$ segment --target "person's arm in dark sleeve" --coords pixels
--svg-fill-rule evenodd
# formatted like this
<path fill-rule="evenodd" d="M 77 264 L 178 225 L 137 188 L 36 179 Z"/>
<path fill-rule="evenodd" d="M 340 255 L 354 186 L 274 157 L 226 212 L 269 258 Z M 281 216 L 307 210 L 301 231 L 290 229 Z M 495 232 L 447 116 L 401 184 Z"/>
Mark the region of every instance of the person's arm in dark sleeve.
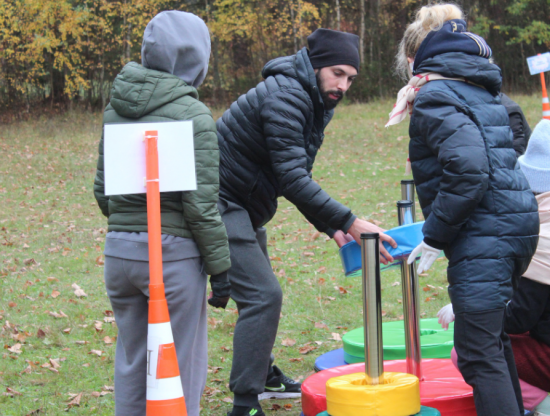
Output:
<path fill-rule="evenodd" d="M 260 114 L 263 125 L 263 129 L 270 155 L 272 168 L 282 190 L 282 195 L 295 205 L 303 213 L 316 220 L 316 224 L 323 224 L 335 230 L 347 231 L 356 218 L 352 213 L 350 209 L 330 197 L 309 175 L 307 171 L 307 160 L 303 132 L 306 121 L 306 114 L 310 111 L 301 91 L 285 90 L 274 93 L 264 101 Z"/>
<path fill-rule="evenodd" d="M 460 111 L 461 103 L 446 93 L 439 91 L 433 91 L 420 96 L 414 104 L 413 117 L 416 129 L 421 133 L 428 147 L 437 157 L 443 171 L 439 191 L 432 204 L 432 210 L 423 227 L 424 239 L 425 243 L 436 248 L 443 248 L 454 240 L 462 226 L 467 222 L 471 214 L 479 204 L 488 188 L 489 176 L 489 162 L 483 137 L 474 122 L 464 113 Z"/>
<path fill-rule="evenodd" d="M 526 150 L 527 144 L 527 140 L 523 125 L 523 119 L 520 113 L 516 112 L 509 114 L 510 127 L 513 133 L 513 147 L 516 153 L 517 158 L 518 157 L 524 154 Z"/>
<path fill-rule="evenodd" d="M 317 231 L 327 234 L 331 239 L 336 231 L 336 230 L 333 229 L 329 227 L 325 224 L 319 221 L 313 217 L 299 209 L 298 207 L 299 210 L 306 219 L 309 222 L 315 227 Z"/>
<path fill-rule="evenodd" d="M 101 138 L 98 149 L 98 159 L 95 178 L 93 188 L 95 198 L 104 216 L 108 218 L 109 216 L 109 210 L 108 206 L 109 202 L 109 197 L 105 195 L 105 186 L 104 163 L 104 130 L 103 130 Z"/>
<path fill-rule="evenodd" d="M 546 303 L 550 293 L 550 286 L 539 283 L 524 277 L 522 277 L 519 282 L 518 289 L 515 291 L 511 301 L 507 304 L 505 315 L 504 329 L 506 333 L 515 334 L 521 334 L 530 331 L 538 322 L 545 309 Z"/>

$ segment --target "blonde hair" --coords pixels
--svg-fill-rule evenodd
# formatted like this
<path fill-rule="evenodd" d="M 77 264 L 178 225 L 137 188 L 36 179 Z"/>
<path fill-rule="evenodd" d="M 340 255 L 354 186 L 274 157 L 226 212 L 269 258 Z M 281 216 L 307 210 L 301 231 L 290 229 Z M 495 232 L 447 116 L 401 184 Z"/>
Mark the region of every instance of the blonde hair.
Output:
<path fill-rule="evenodd" d="M 409 80 L 409 67 L 408 58 L 414 58 L 422 42 L 431 31 L 436 31 L 440 29 L 446 21 L 456 19 L 463 19 L 463 11 L 455 4 L 445 3 L 447 4 L 436 4 L 422 7 L 416 14 L 415 21 L 408 26 L 400 43 L 398 52 L 396 56 L 396 72 L 405 80 Z"/>

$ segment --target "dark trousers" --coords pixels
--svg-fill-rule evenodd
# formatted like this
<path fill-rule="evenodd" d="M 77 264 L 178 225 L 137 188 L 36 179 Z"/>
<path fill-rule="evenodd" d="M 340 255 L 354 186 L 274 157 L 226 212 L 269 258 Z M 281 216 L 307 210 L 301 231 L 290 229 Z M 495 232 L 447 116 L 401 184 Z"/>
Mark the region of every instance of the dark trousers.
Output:
<path fill-rule="evenodd" d="M 257 395 L 263 393 L 270 363 L 271 352 L 276 338 L 282 303 L 282 290 L 272 269 L 267 250 L 267 237 L 265 228 L 254 228 L 246 210 L 234 203 L 220 199 L 218 206 L 227 231 L 230 249 L 231 265 L 228 274 L 231 285 L 231 298 L 236 302 L 239 312 L 233 339 L 233 360 L 230 378 L 230 389 L 235 395 L 234 405 L 249 406 L 257 403 Z"/>
<path fill-rule="evenodd" d="M 524 414 L 524 410 L 519 381 L 509 336 L 503 331 L 504 308 L 473 313 L 460 313 L 456 315 L 455 324 L 454 343 L 458 358 L 458 366 L 466 382 L 473 387 L 475 404 L 478 416 L 516 416 Z"/>

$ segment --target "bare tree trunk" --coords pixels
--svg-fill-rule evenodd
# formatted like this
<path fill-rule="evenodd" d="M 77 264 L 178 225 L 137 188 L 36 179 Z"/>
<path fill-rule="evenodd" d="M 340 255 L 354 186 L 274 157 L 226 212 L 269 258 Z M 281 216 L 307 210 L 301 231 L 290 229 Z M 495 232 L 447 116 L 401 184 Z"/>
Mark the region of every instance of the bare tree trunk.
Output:
<path fill-rule="evenodd" d="M 361 14 L 360 23 L 360 40 L 359 44 L 360 52 L 360 60 L 361 64 L 364 64 L 364 48 L 365 26 L 365 0 L 360 0 L 360 16 Z"/>
<path fill-rule="evenodd" d="M 302 27 L 302 7 L 301 0 L 298 0 L 298 4 L 299 22 L 299 26 L 300 44 L 300 48 L 304 47 L 304 41 Z"/>
<path fill-rule="evenodd" d="M 221 80 L 219 68 L 219 41 L 217 37 L 213 37 L 213 67 L 214 75 L 213 73 L 214 81 L 214 91 L 213 98 L 215 105 L 223 104 L 225 100 L 224 92 L 221 85 Z M 221 92 L 221 97 L 218 97 L 218 92 Z"/>
<path fill-rule="evenodd" d="M 102 105 L 102 110 L 105 109 L 106 103 L 105 91 L 104 84 L 104 76 L 105 72 L 104 57 L 104 52 L 102 49 L 100 64 L 101 64 L 100 81 L 100 93 Z"/>
<path fill-rule="evenodd" d="M 54 102 L 54 73 L 53 62 L 50 67 L 50 80 L 51 92 L 50 90 L 51 103 L 50 107 L 53 108 Z"/>
<path fill-rule="evenodd" d="M 298 50 L 297 40 L 296 31 L 297 33 L 296 27 L 295 14 L 292 2 L 289 2 L 289 6 L 292 24 L 293 39 L 294 47 L 294 53 L 296 54 Z"/>
<path fill-rule="evenodd" d="M 126 36 L 126 63 L 130 62 L 131 58 L 131 43 L 130 38 L 131 40 L 131 34 L 132 24 L 128 22 L 128 26 Z"/>
<path fill-rule="evenodd" d="M 340 12 L 340 5 L 339 0 L 335 0 L 336 4 L 336 12 L 337 26 L 337 30 L 340 31 L 340 25 L 341 21 Z"/>
<path fill-rule="evenodd" d="M 381 50 L 381 44 L 379 41 L 377 48 L 378 79 L 379 93 L 380 98 L 383 96 L 382 79 L 382 73 Z M 380 36 L 380 0 L 376 0 L 376 13 L 374 17 L 376 24 L 375 24 L 377 36 Z"/>

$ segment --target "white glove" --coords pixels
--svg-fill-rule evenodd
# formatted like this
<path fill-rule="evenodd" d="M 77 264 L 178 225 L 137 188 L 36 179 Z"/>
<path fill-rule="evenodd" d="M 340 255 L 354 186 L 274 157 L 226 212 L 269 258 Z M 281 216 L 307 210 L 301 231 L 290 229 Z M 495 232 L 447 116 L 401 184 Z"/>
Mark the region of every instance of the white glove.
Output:
<path fill-rule="evenodd" d="M 449 304 L 441 308 L 437 314 L 438 318 L 438 323 L 441 324 L 441 325 L 444 330 L 448 330 L 449 324 L 455 320 L 455 316 L 453 310 L 452 304 Z"/>
<path fill-rule="evenodd" d="M 421 256 L 417 272 L 419 274 L 429 269 L 440 254 L 441 250 L 432 247 L 428 245 L 423 241 L 412 251 L 408 258 L 408 264 L 412 264 L 415 260 L 418 255 L 421 254 Z"/>

